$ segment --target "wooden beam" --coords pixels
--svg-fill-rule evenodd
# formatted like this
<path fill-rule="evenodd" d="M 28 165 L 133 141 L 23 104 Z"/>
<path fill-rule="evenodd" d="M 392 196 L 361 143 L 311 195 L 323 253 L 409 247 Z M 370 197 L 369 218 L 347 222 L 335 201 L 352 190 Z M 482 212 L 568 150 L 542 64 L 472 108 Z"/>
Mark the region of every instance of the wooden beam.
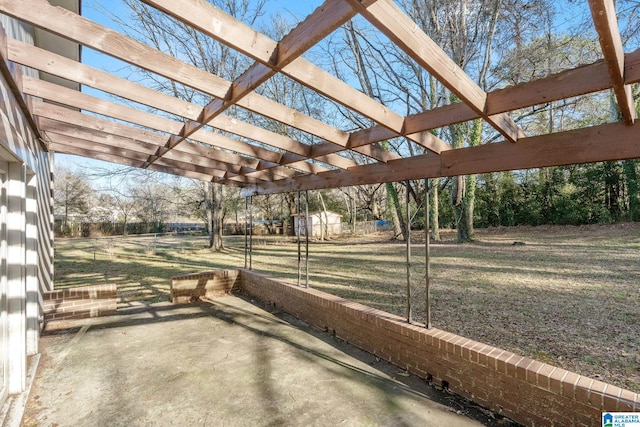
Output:
<path fill-rule="evenodd" d="M 27 94 L 107 116 L 171 134 L 175 134 L 181 130 L 181 123 L 152 114 L 108 101 L 53 84 L 29 77 L 24 77 L 24 90 Z M 277 164 L 283 155 L 279 153 L 273 153 L 273 157 L 268 156 L 267 150 L 254 146 L 250 144 L 206 131 L 200 130 L 192 135 L 192 139 L 205 143 L 234 151 L 243 154 L 258 157 L 264 160 L 274 160 Z M 283 145 L 281 139 L 275 138 L 270 143 L 283 149 L 292 148 L 293 143 L 302 144 L 292 140 Z M 302 172 L 329 170 L 321 166 L 315 165 L 305 168 Z M 341 159 L 339 164 L 347 167 L 353 164 L 344 162 Z M 306 157 L 301 155 L 293 160 L 298 161 Z"/>
<path fill-rule="evenodd" d="M 343 7 L 319 8 L 280 41 L 277 45 L 273 45 L 265 53 L 263 48 L 257 48 L 260 52 L 269 55 L 268 60 L 261 62 L 256 62 L 235 79 L 225 97 L 218 99 L 213 99 L 208 105 L 204 107 L 198 121 L 189 123 L 176 138 L 170 138 L 166 146 L 170 149 L 189 137 L 192 133 L 205 125 L 252 92 L 259 86 L 274 75 L 279 70 L 296 59 L 312 46 L 352 16 L 354 12 L 345 3 Z M 206 24 L 198 26 L 191 21 L 187 23 L 221 40 L 228 40 L 229 36 L 220 37 L 217 31 L 209 32 L 211 22 L 215 22 L 217 27 L 234 27 L 237 38 L 242 31 L 243 37 L 247 36 L 265 42 L 265 38 L 259 38 L 256 32 L 249 27 L 245 27 L 243 32 L 243 25 L 230 16 L 218 13 L 213 16 L 208 15 L 213 9 L 208 7 L 206 2 L 187 3 L 183 0 L 170 1 L 154 0 L 148 0 L 148 3 L 153 3 L 166 12 L 171 13 L 176 17 L 185 20 L 182 11 L 186 8 L 191 15 L 202 15 Z M 143 167 L 154 162 L 162 153 L 149 158 Z M 333 153 L 325 156 L 333 158 Z"/>
<path fill-rule="evenodd" d="M 390 0 L 378 0 L 368 7 L 364 7 L 358 0 L 349 0 L 371 24 L 377 28 L 419 64 L 437 79 L 497 130 L 509 141 L 514 142 L 524 135 L 512 119 L 506 114 L 488 115 L 486 109 L 487 94 L 430 38 L 407 16 Z"/>
<path fill-rule="evenodd" d="M 606 90 L 612 87 L 606 64 L 602 60 L 591 64 L 581 66 L 554 74 L 547 77 L 490 92 L 487 97 L 487 114 L 497 114 L 568 98 Z M 479 118 L 479 114 L 463 103 L 455 103 L 410 116 L 405 119 L 407 131 L 424 131 Z M 625 55 L 625 86 L 640 82 L 640 49 Z"/>
<path fill-rule="evenodd" d="M 230 83 L 223 79 L 196 67 L 187 64 L 169 55 L 163 53 L 131 38 L 89 20 L 63 8 L 51 6 L 46 0 L 22 0 L 18 2 L 11 0 L 0 0 L 0 12 L 51 32 L 63 37 L 152 72 L 214 96 L 224 98 L 230 87 Z"/>
<path fill-rule="evenodd" d="M 116 154 L 121 156 L 139 159 L 141 157 L 148 156 L 148 149 L 150 145 L 142 145 L 133 140 L 84 128 L 77 127 L 43 118 L 40 123 L 46 131 L 48 135 L 57 135 L 67 138 L 74 138 L 74 140 L 84 140 L 88 146 L 93 146 L 100 147 L 102 151 L 112 154 Z M 194 155 L 189 158 L 172 153 L 174 158 L 165 157 L 165 160 L 172 163 L 173 166 L 183 168 L 184 170 L 196 172 L 208 175 L 214 177 L 225 177 L 225 171 L 213 168 L 206 159 L 199 161 Z"/>
<path fill-rule="evenodd" d="M 159 51 L 62 8 L 53 7 L 45 0 L 26 0 L 18 2 L 10 0 L 0 0 L 0 12 L 59 35 L 73 41 L 90 47 L 96 50 L 180 83 L 217 98 L 226 99 L 231 90 L 232 83 L 176 59 Z M 238 106 L 275 120 L 344 147 L 344 143 L 348 138 L 347 134 L 326 124 L 276 102 L 254 92 L 250 92 L 237 102 Z M 346 159 L 331 155 L 320 161 L 334 160 L 344 165 Z"/>
<path fill-rule="evenodd" d="M 310 175 L 283 179 L 276 182 L 266 182 L 248 189 L 246 194 L 267 194 L 306 190 L 310 190 L 416 179 L 464 175 L 605 161 L 630 159 L 640 157 L 640 128 L 636 126 L 627 126 L 622 123 L 613 123 L 575 130 L 544 135 L 523 138 L 516 144 L 502 142 L 451 150 L 436 156 L 429 154 L 391 161 L 386 164 L 361 165 L 346 172 L 337 170 L 325 172 L 314 176 Z"/>
<path fill-rule="evenodd" d="M 264 81 L 264 77 L 278 71 L 319 93 L 369 118 L 393 131 L 396 137 L 404 134 L 404 121 L 403 117 L 310 62 L 297 56 L 303 51 L 356 14 L 346 0 L 327 1 L 279 42 L 272 40 L 207 2 L 201 1 L 193 2 L 189 0 L 141 0 L 144 2 L 199 30 L 220 42 L 251 57 L 260 64 L 254 64 L 250 71 L 240 78 L 240 83 L 234 83 L 233 93 L 239 92 L 239 87 L 249 87 L 247 82 L 254 86 Z M 452 147 L 434 136 L 406 135 L 409 139 L 437 153 Z M 225 107 L 221 101 L 217 101 L 208 107 L 206 115 L 215 116 L 215 110 Z M 234 103 L 233 95 L 228 101 Z"/>
<path fill-rule="evenodd" d="M 40 117 L 75 126 L 126 138 L 143 146 L 149 146 L 154 148 L 147 154 L 155 153 L 163 144 L 165 139 L 162 135 L 85 114 L 62 107 L 34 100 L 32 110 L 34 115 Z M 181 145 L 179 149 L 175 151 L 176 156 L 188 156 L 191 163 L 205 162 L 201 165 L 208 165 L 227 172 L 242 173 L 267 168 L 271 168 L 274 174 L 285 177 L 290 177 L 296 175 L 292 169 L 281 167 L 276 164 L 239 156 L 222 150 L 204 147 L 190 142 Z"/>
<path fill-rule="evenodd" d="M 50 151 L 60 153 L 68 154 L 95 159 L 130 167 L 137 167 L 141 160 L 107 153 L 99 150 L 91 146 L 82 146 L 87 142 L 82 140 L 75 140 L 75 139 L 54 134 L 48 135 L 45 134 L 45 139 L 49 140 L 48 146 Z M 174 175 L 205 181 L 211 181 L 212 177 L 207 175 L 161 164 L 156 164 L 151 169 L 157 171 Z"/>
<path fill-rule="evenodd" d="M 607 66 L 618 105 L 621 113 L 622 119 L 626 124 L 633 124 L 636 117 L 636 110 L 631 87 L 624 84 L 625 58 L 616 15 L 615 5 L 613 0 L 589 0 L 589 4 L 594 24 L 598 35 L 605 62 Z"/>
<path fill-rule="evenodd" d="M 13 96 L 19 108 L 23 114 L 32 131 L 33 131 L 40 146 L 44 151 L 48 151 L 47 145 L 42 142 L 42 136 L 33 118 L 30 114 L 20 86 L 21 75 L 19 69 L 13 71 L 9 68 L 8 59 L 8 49 L 7 44 L 8 38 L 2 25 L 0 25 L 0 73 L 3 77 Z M 15 76 L 13 72 L 17 73 Z"/>
<path fill-rule="evenodd" d="M 164 94 L 96 69 L 13 39 L 8 39 L 9 58 L 14 62 L 92 87 L 150 107 L 192 120 L 198 120 L 201 107 L 183 100 Z M 286 137 L 225 115 L 221 115 L 211 120 L 210 125 L 224 131 L 258 141 L 270 141 L 284 139 Z M 400 157 L 377 147 L 365 145 L 354 150 L 375 160 L 386 161 Z M 239 153 L 278 163 L 282 154 L 258 147 L 252 146 Z M 325 149 L 312 157 L 341 152 L 343 148 L 343 141 L 349 140 L 346 133 L 338 138 L 342 145 L 327 141 L 321 144 Z M 295 160 L 298 170 L 309 173 L 316 173 L 327 169 L 312 163 L 305 164 L 298 162 L 302 157 Z M 191 138 L 214 145 L 215 140 L 210 132 L 200 130 L 192 134 Z M 355 166 L 355 162 L 347 164 L 341 159 L 336 159 L 345 167 Z M 229 148 L 229 143 L 222 148 Z"/>
<path fill-rule="evenodd" d="M 143 161 L 148 155 L 156 152 L 158 147 L 155 143 L 146 142 L 138 138 L 134 139 L 107 132 L 86 127 L 82 127 L 68 123 L 40 117 L 37 122 L 41 129 L 49 134 L 55 134 L 72 137 L 89 141 L 93 144 L 98 144 L 104 147 L 109 147 L 116 152 L 121 151 L 125 153 L 141 153 L 145 157 L 139 160 Z M 210 169 L 207 173 L 212 176 L 223 177 L 227 172 L 238 173 L 252 172 L 256 169 L 243 166 L 226 163 L 203 156 L 196 150 L 177 150 L 167 153 L 166 159 Z M 290 171 L 282 177 L 290 177 L 296 175 Z"/>
<path fill-rule="evenodd" d="M 175 115 L 194 120 L 198 117 L 201 107 L 175 97 L 153 90 L 141 85 L 113 75 L 104 71 L 97 69 L 23 42 L 10 38 L 8 38 L 8 56 L 11 61 L 29 67 L 87 86 L 107 92 L 152 108 L 164 111 Z"/>

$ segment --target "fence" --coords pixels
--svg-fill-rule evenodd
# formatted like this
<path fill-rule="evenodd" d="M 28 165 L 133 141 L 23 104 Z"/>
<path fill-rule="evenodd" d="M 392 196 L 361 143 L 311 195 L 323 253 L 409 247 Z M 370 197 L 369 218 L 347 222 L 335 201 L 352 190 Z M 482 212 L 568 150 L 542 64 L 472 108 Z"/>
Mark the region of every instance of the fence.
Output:
<path fill-rule="evenodd" d="M 196 247 L 205 247 L 208 243 L 208 236 L 198 231 L 178 231 L 157 233 L 121 235 L 117 236 L 60 238 L 56 239 L 56 245 L 64 245 L 66 241 L 73 241 L 77 248 L 86 252 L 92 252 L 95 260 L 98 254 L 110 256 L 122 249 L 126 249 L 146 253 L 152 253 L 160 249 L 190 249 Z M 283 233 L 282 223 L 272 227 L 268 227 L 263 223 L 255 223 L 253 229 L 254 245 L 264 245 L 291 238 L 290 234 Z M 338 230 L 340 235 L 365 235 L 388 230 L 392 227 L 389 222 L 379 221 L 369 221 L 365 222 L 356 222 L 355 234 L 353 224 L 342 223 Z M 243 248 L 245 243 L 244 230 L 244 223 L 238 224 L 226 224 L 223 233 L 223 243 L 225 247 Z"/>
<path fill-rule="evenodd" d="M 347 223 L 331 224 L 330 230 L 332 231 L 329 235 L 366 235 L 378 232 L 391 230 L 394 226 L 388 221 L 378 220 L 376 221 L 366 221 L 356 222 L 355 229 L 353 224 Z M 253 236 L 278 235 L 282 235 L 293 236 L 294 234 L 290 224 L 277 221 L 272 223 L 265 221 L 254 221 L 253 226 Z M 223 231 L 223 235 L 227 236 L 236 235 L 244 235 L 245 231 L 245 223 L 228 223 L 224 225 Z"/>

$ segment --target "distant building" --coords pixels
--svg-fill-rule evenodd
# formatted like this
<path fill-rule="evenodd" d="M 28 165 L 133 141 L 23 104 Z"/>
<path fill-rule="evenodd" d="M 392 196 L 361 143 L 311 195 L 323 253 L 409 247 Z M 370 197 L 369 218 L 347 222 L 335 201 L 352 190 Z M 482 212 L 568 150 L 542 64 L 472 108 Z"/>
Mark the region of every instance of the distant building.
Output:
<path fill-rule="evenodd" d="M 308 226 L 305 228 L 305 216 L 304 215 L 294 217 L 294 235 L 298 236 L 298 234 L 304 236 L 307 231 L 311 237 L 322 237 L 323 233 L 326 236 L 340 235 L 342 232 L 341 215 L 337 213 L 329 211 L 325 211 L 323 212 L 317 212 L 309 213 L 308 221 Z"/>

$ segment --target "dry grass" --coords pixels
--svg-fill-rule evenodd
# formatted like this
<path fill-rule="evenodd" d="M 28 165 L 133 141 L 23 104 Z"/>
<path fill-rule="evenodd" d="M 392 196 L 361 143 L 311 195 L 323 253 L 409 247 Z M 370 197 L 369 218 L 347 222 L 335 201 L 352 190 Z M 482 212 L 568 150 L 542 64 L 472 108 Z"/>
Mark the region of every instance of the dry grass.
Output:
<path fill-rule="evenodd" d="M 474 244 L 458 245 L 452 243 L 453 233 L 444 233 L 444 242 L 432 245 L 432 322 L 434 326 L 640 392 L 640 292 L 638 267 L 640 260 L 640 224 L 620 224 L 613 226 L 556 227 L 525 227 L 478 230 Z M 218 268 L 244 266 L 243 238 L 230 238 L 227 243 L 231 247 L 222 253 L 213 253 L 205 249 L 203 238 L 178 238 L 171 241 L 132 240 L 122 243 L 99 243 L 94 262 L 92 241 L 59 241 L 56 245 L 56 287 L 117 282 L 123 305 L 138 301 L 152 302 L 167 299 L 170 277 L 178 274 Z M 403 316 L 406 310 L 406 271 L 404 242 L 389 242 L 387 234 L 357 239 L 312 242 L 310 252 L 310 283 L 313 287 Z M 297 245 L 290 238 L 256 239 L 253 254 L 253 268 L 290 281 L 297 281 Z M 417 232 L 412 250 L 412 301 L 415 321 L 422 321 L 424 310 L 424 245 Z"/>

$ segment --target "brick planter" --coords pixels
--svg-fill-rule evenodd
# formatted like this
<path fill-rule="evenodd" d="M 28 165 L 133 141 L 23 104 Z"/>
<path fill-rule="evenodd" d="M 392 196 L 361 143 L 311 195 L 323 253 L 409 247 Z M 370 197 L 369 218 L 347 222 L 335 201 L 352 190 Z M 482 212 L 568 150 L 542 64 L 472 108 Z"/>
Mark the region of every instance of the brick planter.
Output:
<path fill-rule="evenodd" d="M 117 288 L 115 284 L 98 285 L 52 291 L 43 293 L 43 308 L 45 321 L 49 321 L 67 319 L 77 319 L 110 315 L 115 314 L 117 309 Z"/>
<path fill-rule="evenodd" d="M 269 303 L 352 344 L 380 357 L 423 378 L 428 378 L 458 394 L 528 426 L 601 426 L 601 412 L 606 411 L 640 411 L 640 396 L 636 393 L 553 366 L 434 328 L 429 330 L 422 326 L 407 324 L 403 318 L 316 290 L 297 287 L 248 270 L 240 270 L 240 288 L 242 292 Z"/>
<path fill-rule="evenodd" d="M 202 297 L 209 298 L 215 298 L 229 293 L 234 289 L 238 288 L 240 270 L 217 270 L 213 271 L 177 276 L 173 277 L 171 281 L 171 301 L 174 303 L 189 303 L 197 300 Z"/>

